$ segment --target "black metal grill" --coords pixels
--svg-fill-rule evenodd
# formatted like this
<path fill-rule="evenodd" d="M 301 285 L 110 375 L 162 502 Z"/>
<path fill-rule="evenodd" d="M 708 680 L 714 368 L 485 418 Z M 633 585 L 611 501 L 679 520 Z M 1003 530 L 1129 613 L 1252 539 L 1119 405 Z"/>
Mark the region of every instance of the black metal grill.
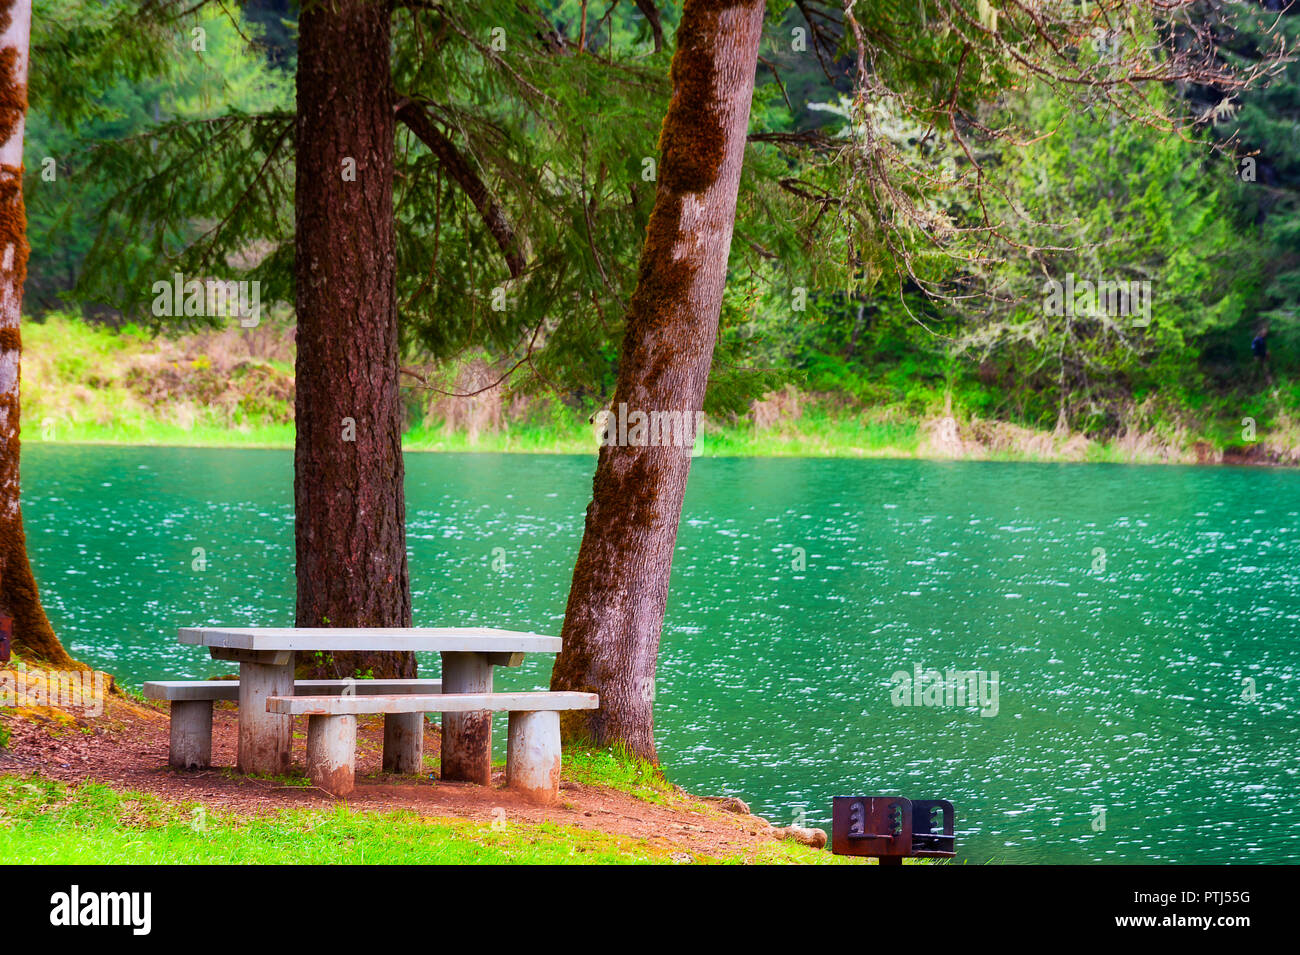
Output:
<path fill-rule="evenodd" d="M 875 857 L 883 864 L 900 864 L 904 857 L 951 858 L 955 856 L 955 808 L 948 800 L 910 800 L 902 797 L 882 796 L 834 797 L 832 811 L 832 851 L 836 854 Z"/>

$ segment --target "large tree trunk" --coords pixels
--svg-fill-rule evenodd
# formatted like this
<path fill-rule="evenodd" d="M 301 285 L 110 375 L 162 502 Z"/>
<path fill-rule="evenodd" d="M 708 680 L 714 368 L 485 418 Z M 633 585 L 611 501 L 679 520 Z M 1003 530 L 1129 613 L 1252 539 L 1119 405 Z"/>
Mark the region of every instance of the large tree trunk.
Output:
<path fill-rule="evenodd" d="M 296 143 L 296 261 L 297 330 L 295 482 L 298 626 L 411 626 L 411 609 L 404 523 L 404 468 L 401 451 L 403 412 L 399 396 L 393 188 L 395 121 L 390 71 L 390 16 L 386 0 L 328 0 L 304 6 L 299 22 Z M 415 677 L 413 654 L 335 654 L 332 659 L 299 659 L 300 667 L 321 676 Z"/>
<path fill-rule="evenodd" d="M 56 666 L 68 666 L 73 663 L 54 633 L 42 607 L 28 558 L 20 500 L 20 364 L 21 346 L 20 315 L 28 252 L 22 183 L 31 0 L 0 0 L 0 615 L 12 618 L 14 644 L 32 657 Z"/>
<path fill-rule="evenodd" d="M 633 411 L 686 412 L 692 421 L 702 407 L 719 321 L 764 10 L 764 1 L 686 0 L 672 66 L 673 93 L 662 130 L 658 188 L 641 257 L 638 282 L 628 314 L 613 404 Z M 552 689 L 595 691 L 602 697 L 599 710 L 569 714 L 563 727 L 567 739 L 589 739 L 598 745 L 624 744 L 632 753 L 654 762 L 653 687 L 673 553 L 691 459 L 689 447 L 607 446 L 601 449 L 562 632 L 563 648 L 553 670 Z"/>

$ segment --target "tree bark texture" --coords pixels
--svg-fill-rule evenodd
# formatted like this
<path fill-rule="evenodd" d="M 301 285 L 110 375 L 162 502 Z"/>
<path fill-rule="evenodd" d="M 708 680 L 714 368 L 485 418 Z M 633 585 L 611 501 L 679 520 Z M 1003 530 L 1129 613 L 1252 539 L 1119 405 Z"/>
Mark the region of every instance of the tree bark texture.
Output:
<path fill-rule="evenodd" d="M 403 410 L 399 396 L 393 184 L 395 120 L 390 68 L 390 12 L 384 0 L 326 0 L 304 5 L 299 22 L 296 137 L 296 294 L 297 318 L 295 482 L 298 626 L 378 627 L 412 625 L 404 519 Z M 304 672 L 339 679 L 358 674 L 400 679 L 417 676 L 413 654 L 336 653 L 331 656 L 297 661 Z"/>
<path fill-rule="evenodd" d="M 633 410 L 688 413 L 692 421 L 702 408 L 720 316 L 764 12 L 764 1 L 686 0 L 671 71 L 673 91 L 661 134 L 658 188 L 627 319 L 613 403 Z M 605 746 L 620 744 L 642 759 L 657 761 L 653 730 L 654 679 L 676 537 L 691 460 L 689 447 L 628 444 L 602 447 L 562 631 L 563 649 L 554 666 L 551 688 L 597 692 L 602 700 L 599 710 L 565 713 L 563 735 Z"/>
<path fill-rule="evenodd" d="M 31 7 L 31 0 L 0 0 L 0 616 L 12 618 L 13 644 L 31 658 L 53 666 L 72 666 L 73 662 L 54 633 L 41 604 L 28 556 L 20 499 L 20 403 L 21 309 L 28 252 L 23 185 L 23 148 L 26 109 Z"/>

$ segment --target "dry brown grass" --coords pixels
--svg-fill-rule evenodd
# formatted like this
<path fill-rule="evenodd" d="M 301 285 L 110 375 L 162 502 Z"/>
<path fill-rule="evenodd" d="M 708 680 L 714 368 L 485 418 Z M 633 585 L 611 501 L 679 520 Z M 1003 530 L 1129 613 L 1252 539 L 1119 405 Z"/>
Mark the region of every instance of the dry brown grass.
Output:
<path fill-rule="evenodd" d="M 751 402 L 750 416 L 756 428 L 763 430 L 777 429 L 795 423 L 801 418 L 805 402 L 804 396 L 792 385 L 787 385 L 784 389 L 767 393 L 763 398 Z"/>

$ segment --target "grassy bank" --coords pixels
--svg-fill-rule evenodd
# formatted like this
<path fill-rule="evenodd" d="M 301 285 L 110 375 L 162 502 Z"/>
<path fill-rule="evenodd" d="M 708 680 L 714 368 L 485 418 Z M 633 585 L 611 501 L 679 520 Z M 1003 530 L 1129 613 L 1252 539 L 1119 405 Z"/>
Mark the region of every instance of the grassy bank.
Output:
<path fill-rule="evenodd" d="M 172 339 L 155 338 L 132 326 L 116 332 L 55 315 L 42 322 L 24 323 L 23 390 L 24 441 L 48 443 L 99 443 L 212 447 L 293 447 L 293 373 L 291 348 L 283 340 L 288 330 L 231 330 Z M 834 415 L 828 409 L 810 408 L 778 427 L 759 428 L 752 421 L 710 422 L 701 446 L 704 455 L 909 456 L 917 452 L 924 434 L 918 421 L 869 421 L 855 415 Z M 407 450 L 424 451 L 592 454 L 596 446 L 592 428 L 583 412 L 551 405 L 497 429 L 455 428 L 419 407 L 422 396 L 413 389 L 408 395 L 411 423 L 402 441 Z"/>
<path fill-rule="evenodd" d="M 219 447 L 291 448 L 293 444 L 293 348 L 290 327 L 270 324 L 254 329 L 235 328 L 177 338 L 156 337 L 130 326 L 117 332 L 53 314 L 44 321 L 24 323 L 23 412 L 25 441 Z M 746 416 L 709 417 L 700 444 L 703 456 L 908 457 L 1038 461 L 1213 463 L 1223 460 L 1300 464 L 1300 414 L 1291 414 L 1298 388 L 1284 386 L 1273 404 L 1239 408 L 1208 408 L 1200 423 L 1144 417 L 1121 436 L 1094 441 L 1077 434 L 1058 435 L 979 415 L 980 400 L 942 391 L 942 383 L 922 385 L 883 381 L 879 385 L 895 398 L 866 402 L 833 393 L 803 394 L 790 388 L 755 404 Z M 412 385 L 405 393 L 409 425 L 402 444 L 411 451 L 593 454 L 596 446 L 588 409 L 571 408 L 552 397 L 526 400 L 497 393 L 475 399 L 450 399 Z M 1240 419 L 1256 421 L 1257 436 L 1246 438 Z"/>
<path fill-rule="evenodd" d="M 315 864 L 598 863 L 602 864 L 729 863 L 825 864 L 854 862 L 785 838 L 732 800 L 700 798 L 672 784 L 662 770 L 623 751 L 565 747 L 559 803 L 539 807 L 498 788 L 381 773 L 377 764 L 359 774 L 357 791 L 341 803 L 314 789 L 299 763 L 284 776 L 246 776 L 224 767 L 196 774 L 161 771 L 153 755 L 165 751 L 169 729 L 165 708 L 110 693 L 100 714 L 22 703 L 44 679 L 35 668 L 2 666 L 11 695 L 0 704 L 0 864 L 219 864 L 298 863 Z M 359 749 L 377 753 L 383 737 L 382 719 L 359 725 Z M 235 711 L 216 711 L 216 738 L 234 727 Z"/>
<path fill-rule="evenodd" d="M 158 338 L 130 325 L 117 332 L 53 314 L 44 322 L 23 322 L 22 391 L 23 438 L 28 442 L 74 442 L 229 447 L 292 447 L 294 432 L 292 420 L 293 369 L 291 348 L 283 341 L 283 329 L 232 330 L 177 339 Z"/>
<path fill-rule="evenodd" d="M 102 784 L 88 783 L 71 787 L 39 777 L 0 776 L 0 859 L 9 864 L 298 864 L 619 863 L 666 863 L 672 860 L 631 840 L 552 824 L 492 826 L 459 819 L 426 819 L 409 812 L 362 814 L 342 806 L 332 811 L 274 810 L 262 815 L 233 815 L 205 809 L 201 804 L 175 805 L 144 794 L 116 791 Z"/>
<path fill-rule="evenodd" d="M 172 803 L 148 794 L 118 790 L 99 783 L 66 784 L 39 776 L 0 775 L 0 861 L 9 864 L 283 864 L 612 864 L 737 863 L 827 864 L 842 861 L 828 853 L 786 842 L 772 843 L 753 858 L 682 854 L 644 840 L 554 823 L 486 822 L 450 817 L 428 817 L 409 811 L 359 812 L 342 805 L 329 810 L 280 809 L 236 814 L 208 808 L 199 802 Z"/>

